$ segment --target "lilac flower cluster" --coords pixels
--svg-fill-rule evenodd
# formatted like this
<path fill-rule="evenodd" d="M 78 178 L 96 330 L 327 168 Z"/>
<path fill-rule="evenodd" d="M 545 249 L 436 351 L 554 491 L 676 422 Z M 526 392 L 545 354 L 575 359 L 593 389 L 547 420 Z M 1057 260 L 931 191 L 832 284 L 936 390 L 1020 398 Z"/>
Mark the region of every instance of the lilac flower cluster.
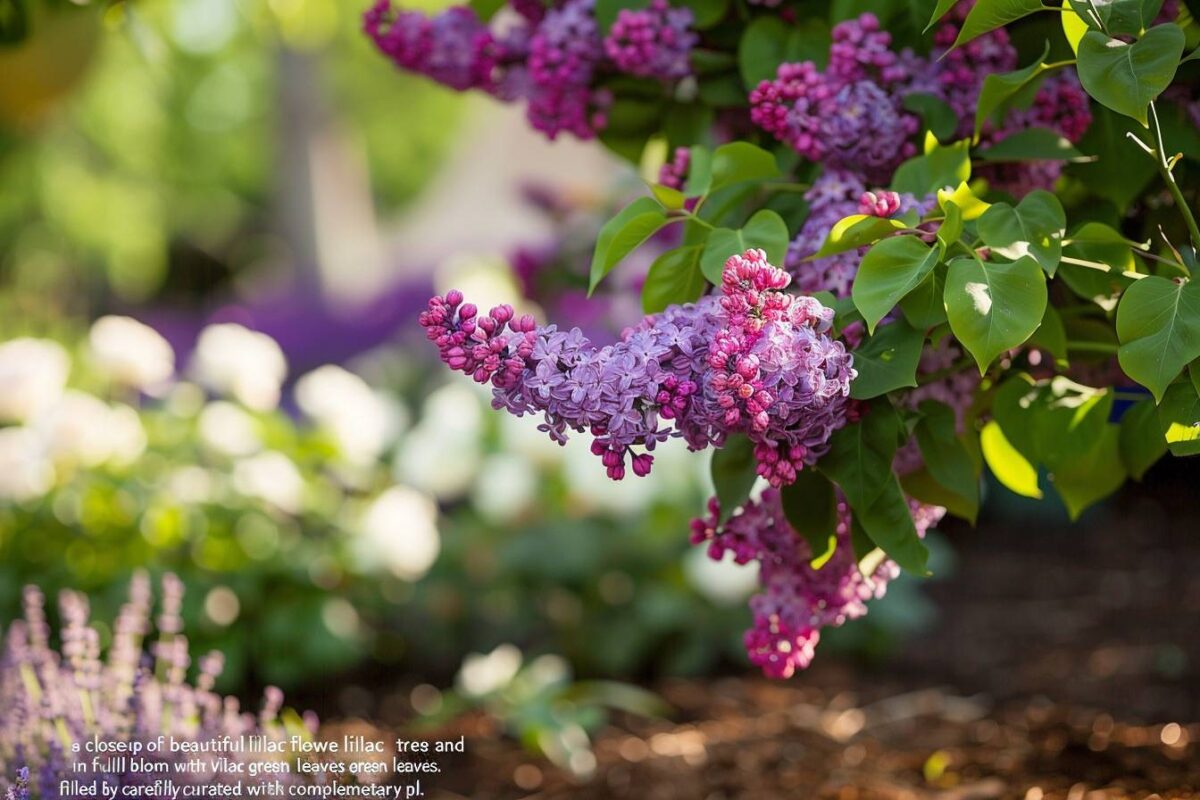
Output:
<path fill-rule="evenodd" d="M 87 597 L 71 591 L 60 594 L 61 650 L 52 649 L 42 593 L 32 586 L 25 589 L 23 618 L 13 622 L 4 634 L 0 659 L 0 693 L 6 712 L 0 722 L 0 795 L 9 800 L 28 800 L 32 784 L 41 800 L 60 800 L 60 781 L 69 780 L 100 797 L 99 782 L 115 786 L 144 785 L 153 773 L 133 770 L 128 759 L 110 761 L 108 769 L 73 771 L 73 744 L 96 738 L 108 742 L 149 742 L 161 736 L 197 743 L 254 735 L 281 745 L 277 754 L 247 749 L 222 754 L 239 761 L 291 757 L 284 744 L 293 736 L 313 736 L 318 724 L 310 714 L 301 726 L 281 720 L 282 692 L 269 688 L 259 715 L 241 712 L 237 699 L 214 694 L 213 687 L 224 663 L 219 653 L 200 658 L 195 686 L 185 682 L 190 660 L 179 614 L 184 586 L 174 576 L 164 577 L 161 609 L 152 627 L 153 599 L 149 578 L 138 574 L 132 581 L 128 600 L 112 627 L 112 643 L 102 659 L 97 629 L 90 625 Z M 235 783 L 240 777 L 232 772 L 217 772 L 206 764 L 199 771 L 170 772 L 175 783 Z M 164 750 L 144 750 L 141 759 L 168 764 L 186 756 Z M 287 781 L 302 780 L 290 774 L 273 776 Z M 6 785 L 6 777 L 15 771 L 17 781 Z M 142 786 L 139 796 L 156 797 Z M 158 632 L 146 653 L 155 626 Z"/>
<path fill-rule="evenodd" d="M 946 102 L 960 118 L 959 136 L 970 136 L 979 95 L 985 75 L 1010 71 L 1017 67 L 1017 53 L 1002 28 L 979 37 L 957 49 L 951 49 L 972 2 L 958 3 L 934 34 L 935 50 L 927 59 L 908 50 L 892 52 L 890 34 L 879 29 L 879 21 L 869 13 L 835 26 L 828 67 L 822 72 L 811 62 L 781 64 L 775 80 L 761 82 L 750 94 L 752 122 L 809 159 L 832 169 L 851 171 L 868 181 L 886 182 L 899 162 L 917 152 L 911 136 L 919 129 L 919 120 L 903 108 L 903 97 L 913 92 L 930 93 Z M 1030 126 L 1050 128 L 1075 143 L 1092 122 L 1087 99 L 1073 73 L 1063 72 L 1045 80 L 1030 108 L 1011 113 L 1001 128 L 986 127 L 981 143 L 986 147 Z M 985 167 L 981 173 L 999 187 L 1019 195 L 1035 188 L 1050 188 L 1061 172 L 1061 163 L 1051 161 Z"/>
<path fill-rule="evenodd" d="M 727 260 L 721 297 L 708 296 L 693 304 L 673 306 L 625 331 L 616 344 L 597 348 L 577 329 L 562 331 L 555 326 L 537 327 L 530 317 L 516 318 L 510 307 L 500 306 L 483 316 L 457 292 L 433 298 L 419 320 L 449 366 L 494 387 L 493 407 L 518 415 L 541 414 L 540 429 L 562 444 L 569 430 L 592 435 L 592 448 L 614 480 L 625 477 L 627 457 L 636 476 L 650 472 L 654 446 L 670 437 L 680 436 L 694 449 L 721 445 L 732 432 L 746 433 L 755 443 L 761 473 L 776 485 L 794 480 L 796 471 L 813 463 L 826 450 L 830 434 L 845 423 L 849 385 L 855 374 L 846 347 L 828 337 L 833 312 L 813 299 L 785 294 L 789 275 L 769 264 L 761 250 L 751 250 Z"/>
<path fill-rule="evenodd" d="M 671 159 L 664 163 L 659 172 L 659 183 L 664 186 L 682 191 L 686 184 L 690 166 L 690 148 L 684 147 L 677 147 L 673 153 Z"/>
<path fill-rule="evenodd" d="M 699 37 L 690 29 L 695 16 L 689 7 L 672 8 L 665 0 L 653 0 L 648 7 L 640 10 L 621 9 L 604 42 L 605 52 L 618 69 L 631 75 L 669 79 L 683 78 L 690 73 L 689 56 Z"/>
<path fill-rule="evenodd" d="M 714 497 L 709 503 L 708 516 L 692 522 L 692 543 L 706 545 L 709 557 L 720 562 L 728 552 L 736 564 L 758 563 L 761 592 L 749 601 L 754 622 L 743 638 L 750 660 L 771 678 L 786 678 L 810 665 L 822 628 L 838 626 L 867 614 L 867 601 L 883 596 L 889 582 L 900 574 L 897 564 L 885 559 L 869 576 L 861 573 L 851 542 L 851 511 L 839 493 L 835 552 L 819 569 L 812 566 L 813 555 L 804 537 L 797 533 L 786 520 L 778 491 L 767 489 L 759 500 L 748 502 L 724 524 L 720 524 L 719 505 Z M 910 501 L 914 522 L 921 536 L 941 519 L 944 510 Z"/>
<path fill-rule="evenodd" d="M 878 18 L 868 13 L 835 26 L 828 69 L 821 73 L 812 62 L 782 64 L 774 81 L 763 81 L 750 93 L 751 117 L 754 123 L 807 158 L 833 168 L 853 169 L 873 179 L 886 180 L 901 161 L 917 152 L 910 138 L 919 128 L 919 119 L 902 108 L 902 97 L 913 80 L 907 57 L 903 58 L 889 49 L 891 35 L 880 30 Z"/>
<path fill-rule="evenodd" d="M 644 11 L 622 10 L 607 37 L 602 37 L 594 16 L 594 0 L 566 0 L 548 7 L 533 0 L 513 0 L 517 20 L 503 30 L 492 30 L 469 6 L 454 6 L 434 16 L 394 9 L 389 0 L 379 0 L 364 14 L 364 31 L 397 67 L 424 76 L 456 90 L 482 90 L 506 102 L 526 101 L 526 115 L 532 126 L 552 139 L 563 132 L 588 140 L 607 125 L 606 109 L 611 103 L 611 94 L 599 86 L 601 76 L 615 72 L 674 81 L 690 74 L 690 53 L 699 38 L 691 30 L 692 10 L 671 7 L 663 0 L 656 0 Z"/>

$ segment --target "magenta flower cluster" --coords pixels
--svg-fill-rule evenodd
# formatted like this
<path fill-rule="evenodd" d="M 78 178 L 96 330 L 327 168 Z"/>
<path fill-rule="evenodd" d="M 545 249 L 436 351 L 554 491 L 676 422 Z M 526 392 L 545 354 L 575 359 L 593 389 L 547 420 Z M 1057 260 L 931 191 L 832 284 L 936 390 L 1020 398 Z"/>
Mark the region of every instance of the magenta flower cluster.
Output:
<path fill-rule="evenodd" d="M 602 75 L 621 73 L 674 81 L 690 74 L 690 53 L 699 38 L 690 29 L 693 17 L 690 8 L 672 8 L 663 0 L 656 0 L 644 11 L 622 10 L 608 35 L 603 37 L 595 19 L 594 0 L 566 0 L 548 8 L 532 0 L 516 0 L 512 5 L 518 18 L 502 30 L 493 30 L 467 6 L 454 6 L 432 17 L 416 12 L 395 10 L 389 0 L 379 0 L 364 14 L 364 31 L 397 67 L 424 76 L 456 90 L 481 90 L 507 102 L 525 101 L 529 124 L 552 139 L 564 132 L 588 140 L 607 125 L 606 110 L 613 98 L 600 84 Z"/>
<path fill-rule="evenodd" d="M 989 74 L 1008 72 L 1017 67 L 1017 53 L 1003 28 L 979 37 L 960 48 L 950 51 L 972 2 L 959 3 L 934 33 L 935 51 L 927 58 L 908 51 L 892 52 L 890 33 L 880 30 L 877 18 L 868 13 L 835 26 L 828 65 L 822 72 L 811 62 L 781 64 L 774 80 L 761 82 L 750 94 L 752 122 L 807 158 L 833 169 L 853 172 L 868 182 L 887 182 L 898 163 L 917 152 L 911 136 L 921 127 L 917 117 L 903 108 L 904 96 L 917 92 L 931 94 L 945 102 L 960 119 L 959 137 L 972 135 L 974 115 L 984 78 Z M 1016 132 L 1033 126 L 1049 128 L 1075 143 L 1092 122 L 1087 99 L 1073 73 L 1063 72 L 1046 79 L 1029 108 L 1012 112 L 999 129 L 989 124 L 982 137 L 982 146 L 993 144 Z M 1019 196 L 1035 188 L 1051 188 L 1062 170 L 1059 161 L 984 166 L 980 173 L 995 185 Z"/>
<path fill-rule="evenodd" d="M 647 317 L 612 345 L 597 348 L 577 329 L 563 331 L 554 326 L 537 327 L 529 316 L 517 318 L 509 306 L 499 306 L 484 316 L 457 291 L 433 298 L 419 319 L 447 365 L 493 387 L 493 407 L 518 415 L 541 415 L 540 429 L 562 444 L 570 431 L 592 435 L 592 448 L 613 480 L 625 477 L 627 460 L 636 476 L 650 472 L 655 445 L 671 437 L 680 436 L 694 449 L 721 445 L 731 433 L 745 433 L 755 443 L 760 473 L 777 485 L 794 480 L 796 471 L 813 463 L 827 448 L 829 436 L 846 421 L 849 385 L 854 376 L 850 353 L 828 335 L 833 313 L 815 300 L 784 293 L 790 276 L 768 263 L 762 250 L 751 250 L 727 260 L 721 293 Z"/>
<path fill-rule="evenodd" d="M 685 77 L 690 73 L 689 56 L 699 37 L 690 28 L 694 18 L 691 9 L 684 7 L 672 7 L 664 0 L 653 0 L 646 9 L 621 9 L 604 42 L 605 53 L 620 71 L 636 76 L 675 79 Z"/>
<path fill-rule="evenodd" d="M 242 712 L 236 698 L 219 696 L 213 689 L 224 663 L 219 652 L 199 658 L 195 684 L 186 682 L 191 659 L 180 616 L 184 585 L 171 574 L 163 578 L 161 604 L 155 620 L 150 582 L 144 574 L 133 578 L 128 600 L 111 628 L 112 639 L 106 656 L 102 657 L 99 634 L 90 622 L 87 596 L 68 591 L 59 596 L 61 648 L 52 648 L 43 595 L 35 586 L 24 589 L 24 617 L 13 622 L 4 633 L 0 661 L 0 697 L 6 710 L 0 721 L 0 795 L 9 800 L 28 800 L 32 786 L 40 800 L 57 800 L 80 793 L 60 794 L 61 781 L 70 780 L 99 798 L 99 781 L 118 787 L 146 784 L 149 772 L 132 770 L 129 762 L 113 762 L 109 769 L 73 771 L 75 759 L 92 755 L 73 752 L 71 744 L 97 738 L 107 742 L 148 742 L 162 736 L 195 743 L 253 735 L 284 744 L 293 735 L 311 736 L 317 730 L 317 719 L 309 714 L 303 725 L 287 725 L 278 717 L 284 700 L 279 689 L 268 689 L 258 714 Z M 206 764 L 202 770 L 172 773 L 175 783 L 234 784 L 241 777 L 232 772 L 217 772 Z M 142 758 L 168 765 L 187 756 L 162 750 L 143 753 Z M 288 756 L 246 750 L 227 754 L 235 761 Z M 279 777 L 288 782 L 304 780 L 290 773 Z M 143 788 L 139 796 L 156 797 Z M 6 777 L 15 773 L 16 781 L 8 784 Z"/>
<path fill-rule="evenodd" d="M 709 503 L 708 516 L 692 522 L 692 543 L 706 545 L 709 557 L 720 562 L 728 552 L 736 564 L 758 563 L 761 591 L 749 601 L 754 621 L 743 639 L 751 661 L 771 678 L 786 678 L 810 665 L 823 628 L 838 626 L 867 614 L 867 601 L 882 596 L 900 570 L 894 562 L 885 559 L 869 576 L 861 573 L 851 542 L 851 512 L 839 494 L 835 551 L 819 568 L 812 565 L 813 554 L 804 537 L 797 533 L 786 520 L 778 491 L 768 488 L 757 501 L 748 502 L 724 524 L 719 523 L 719 505 L 714 497 Z M 909 501 L 914 521 L 920 536 L 939 521 L 945 510 Z"/>

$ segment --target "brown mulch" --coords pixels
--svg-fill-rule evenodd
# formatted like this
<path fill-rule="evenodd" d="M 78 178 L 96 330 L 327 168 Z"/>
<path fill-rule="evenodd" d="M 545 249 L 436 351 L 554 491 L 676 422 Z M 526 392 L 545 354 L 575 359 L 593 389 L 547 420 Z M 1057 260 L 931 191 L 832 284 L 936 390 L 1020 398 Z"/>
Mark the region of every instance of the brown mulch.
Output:
<path fill-rule="evenodd" d="M 497 736 L 485 720 L 473 720 L 466 759 L 449 767 L 432 796 L 440 800 L 465 799 L 590 800 L 630 798 L 641 800 L 765 800 L 779 798 L 827 798 L 831 800 L 1076 800 L 1200 800 L 1200 724 L 1131 725 L 1114 720 L 1108 713 L 1063 707 L 1042 699 L 992 708 L 987 701 L 937 689 L 862 697 L 847 689 L 824 689 L 754 680 L 724 679 L 713 682 L 672 682 L 662 692 L 678 711 L 676 722 L 629 719 L 600 733 L 595 744 L 596 766 L 589 780 L 581 781 Z"/>

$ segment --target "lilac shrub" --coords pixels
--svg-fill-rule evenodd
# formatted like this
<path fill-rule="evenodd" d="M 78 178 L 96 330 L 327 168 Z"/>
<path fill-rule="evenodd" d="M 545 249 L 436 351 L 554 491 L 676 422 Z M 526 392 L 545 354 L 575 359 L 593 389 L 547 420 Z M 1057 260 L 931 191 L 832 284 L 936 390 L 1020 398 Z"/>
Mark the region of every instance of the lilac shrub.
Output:
<path fill-rule="evenodd" d="M 191 662 L 180 614 L 185 587 L 173 574 L 163 576 L 160 608 L 155 616 L 150 580 L 142 573 L 132 579 L 127 601 L 112 626 L 112 640 L 106 656 L 102 656 L 98 629 L 90 624 L 87 596 L 69 590 L 59 594 L 61 648 L 54 650 L 42 592 L 32 585 L 24 590 L 24 615 L 5 630 L 0 658 L 0 693 L 6 712 L 0 723 L 0 787 L 6 798 L 28 798 L 32 786 L 40 799 L 58 800 L 61 780 L 98 791 L 100 781 L 117 787 L 149 784 L 156 773 L 135 769 L 129 757 L 92 770 L 93 755 L 80 746 L 94 738 L 107 742 L 148 743 L 162 736 L 198 745 L 253 735 L 274 747 L 219 753 L 239 762 L 289 758 L 291 737 L 309 738 L 317 733 L 317 718 L 282 714 L 283 695 L 278 689 L 268 688 L 258 714 L 241 710 L 237 698 L 220 696 L 212 690 L 225 661 L 217 651 L 198 659 L 195 683 L 186 680 Z M 202 769 L 169 773 L 175 783 L 236 783 L 240 776 L 228 771 L 217 772 L 202 759 Z M 143 752 L 139 758 L 167 766 L 192 757 L 165 749 Z M 288 781 L 301 780 L 291 772 L 270 776 Z M 16 782 L 6 785 L 6 776 L 16 774 Z M 72 766 L 80 760 L 84 768 L 76 773 Z"/>

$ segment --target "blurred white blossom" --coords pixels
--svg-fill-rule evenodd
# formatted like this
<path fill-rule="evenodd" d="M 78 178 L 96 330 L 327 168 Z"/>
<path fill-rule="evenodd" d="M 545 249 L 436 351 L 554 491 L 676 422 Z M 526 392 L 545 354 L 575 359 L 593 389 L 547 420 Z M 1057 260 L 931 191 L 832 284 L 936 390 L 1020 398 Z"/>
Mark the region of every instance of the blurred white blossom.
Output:
<path fill-rule="evenodd" d="M 538 471 L 528 460 L 518 455 L 504 454 L 494 454 L 486 457 L 480 468 L 471 497 L 473 505 L 479 513 L 492 522 L 502 523 L 512 521 L 536 502 L 540 478 Z"/>
<path fill-rule="evenodd" d="M 108 462 L 128 464 L 139 458 L 146 446 L 146 433 L 136 412 L 127 406 L 111 406 L 95 396 L 78 390 L 68 389 L 47 411 L 36 418 L 33 427 L 42 438 L 46 454 L 53 462 L 73 462 L 89 468 Z"/>
<path fill-rule="evenodd" d="M 370 503 L 361 519 L 356 545 L 358 558 L 366 569 L 377 564 L 401 579 L 412 581 L 421 578 L 435 562 L 440 551 L 440 537 L 437 526 L 437 508 L 432 499 L 420 492 L 404 486 L 395 486 L 386 490 Z"/>
<path fill-rule="evenodd" d="M 29 338 L 19 338 L 0 344 L 0 422 L 25 422 L 44 410 L 58 400 L 64 390 L 70 369 L 70 359 L 65 349 L 54 341 Z"/>
<path fill-rule="evenodd" d="M 284 454 L 274 451 L 267 451 L 236 462 L 233 473 L 233 487 L 242 495 L 262 500 L 289 514 L 298 513 L 302 508 L 305 486 L 303 478 L 295 464 Z"/>
<path fill-rule="evenodd" d="M 508 686 L 519 671 L 523 660 L 521 652 L 517 647 L 511 644 L 501 644 L 488 654 L 471 653 L 465 657 L 457 677 L 457 686 L 463 694 L 473 697 L 483 697 Z"/>
<path fill-rule="evenodd" d="M 89 345 L 92 361 L 101 372 L 115 382 L 142 390 L 152 392 L 165 386 L 174 373 L 174 353 L 169 343 L 154 329 L 132 318 L 123 316 L 103 316 L 92 325 L 89 336 Z"/>
<path fill-rule="evenodd" d="M 248 456 L 259 450 L 261 446 L 258 422 L 242 408 L 226 401 L 214 401 L 206 405 L 201 412 L 197 422 L 200 439 L 205 445 L 218 452 L 230 456 Z"/>
<path fill-rule="evenodd" d="M 698 592 L 719 605 L 740 605 L 759 587 L 757 562 L 741 565 L 732 560 L 732 556 L 717 562 L 709 557 L 706 548 L 697 547 L 689 549 L 684 561 L 684 571 L 688 581 Z"/>
<path fill-rule="evenodd" d="M 442 387 L 431 393 L 424 403 L 419 423 L 405 437 L 397 454 L 394 472 L 400 482 L 431 493 L 441 501 L 459 498 L 471 487 L 479 467 L 483 422 L 485 392 L 474 385 L 456 382 Z"/>
<path fill-rule="evenodd" d="M 286 360 L 278 344 L 269 336 L 232 323 L 209 325 L 200 334 L 190 367 L 196 379 L 210 390 L 230 396 L 252 409 L 264 411 L 273 409 L 278 405 L 281 387 L 287 372 Z"/>
<path fill-rule="evenodd" d="M 339 366 L 325 365 L 301 377 L 295 387 L 296 402 L 304 413 L 324 427 L 333 435 L 343 456 L 353 464 L 368 464 L 374 462 L 390 443 L 397 430 L 398 424 L 396 411 L 360 377 Z"/>
<path fill-rule="evenodd" d="M 19 502 L 36 499 L 49 492 L 54 483 L 55 473 L 52 465 L 45 455 L 40 437 L 32 430 L 22 427 L 0 427 L 0 499 Z"/>

